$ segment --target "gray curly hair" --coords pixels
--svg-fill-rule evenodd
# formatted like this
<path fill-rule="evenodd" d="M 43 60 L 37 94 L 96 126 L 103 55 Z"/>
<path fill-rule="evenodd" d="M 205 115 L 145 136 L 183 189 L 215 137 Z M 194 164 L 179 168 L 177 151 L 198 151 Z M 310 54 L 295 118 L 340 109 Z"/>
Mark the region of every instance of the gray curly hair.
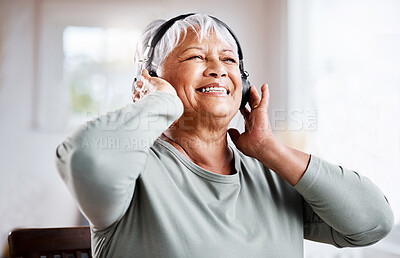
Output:
<path fill-rule="evenodd" d="M 166 32 L 155 47 L 153 57 L 150 64 L 146 59 L 149 56 L 146 56 L 151 40 L 155 35 L 160 26 L 165 23 L 165 20 L 156 20 L 150 23 L 146 28 L 142 36 L 137 45 L 134 61 L 137 78 L 139 77 L 142 69 L 149 67 L 159 75 L 161 76 L 161 67 L 166 58 L 178 44 L 180 40 L 185 38 L 187 34 L 187 29 L 190 28 L 195 31 L 200 41 L 205 37 L 209 35 L 210 32 L 215 32 L 216 37 L 229 43 L 237 53 L 237 45 L 233 37 L 226 27 L 221 24 L 211 17 L 205 14 L 193 14 L 181 20 L 176 21 Z"/>

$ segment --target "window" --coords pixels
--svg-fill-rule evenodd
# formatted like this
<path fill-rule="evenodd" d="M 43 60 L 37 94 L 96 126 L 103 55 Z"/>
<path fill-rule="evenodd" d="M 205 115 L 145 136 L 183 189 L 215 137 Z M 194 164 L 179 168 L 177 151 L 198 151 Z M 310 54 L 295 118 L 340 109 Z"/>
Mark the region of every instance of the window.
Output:
<path fill-rule="evenodd" d="M 82 123 L 81 118 L 89 114 L 96 115 L 110 111 L 129 103 L 131 101 L 130 88 L 134 76 L 132 67 L 132 63 L 134 52 L 134 48 L 140 36 L 140 32 L 135 30 L 95 27 L 69 26 L 64 29 L 63 36 L 64 68 L 64 84 L 68 87 L 69 99 L 69 117 L 77 123 Z"/>
<path fill-rule="evenodd" d="M 400 26 L 400 17 L 398 13 L 400 2 L 392 1 L 333 1 L 325 0 L 300 2 L 292 0 L 288 2 L 289 32 L 288 36 L 289 56 L 289 109 L 315 107 L 318 113 L 317 130 L 298 133 L 307 139 L 302 148 L 327 160 L 357 171 L 371 179 L 382 189 L 388 198 L 395 213 L 395 222 L 400 223 L 400 196 L 398 188 L 400 181 L 400 121 L 398 115 L 400 108 Z M 320 253 L 325 253 L 327 257 L 360 257 L 367 249 L 336 252 L 333 248 L 330 256 L 327 248 L 317 250 L 314 256 L 306 244 L 306 253 L 311 257 L 321 257 Z M 398 239 L 397 244 L 386 242 L 385 253 L 399 254 Z M 377 257 L 391 257 L 380 253 Z"/>
<path fill-rule="evenodd" d="M 38 130 L 48 132 L 70 132 L 78 125 L 102 113 L 108 112 L 131 102 L 131 87 L 134 76 L 133 58 L 137 41 L 150 18 L 146 16 L 146 11 L 137 7 L 137 3 L 123 2 L 125 3 L 96 2 L 55 1 L 45 0 L 38 3 L 38 11 L 40 18 L 35 25 L 38 37 L 35 41 L 38 54 L 35 59 L 36 71 L 35 103 L 33 113 L 34 126 Z"/>

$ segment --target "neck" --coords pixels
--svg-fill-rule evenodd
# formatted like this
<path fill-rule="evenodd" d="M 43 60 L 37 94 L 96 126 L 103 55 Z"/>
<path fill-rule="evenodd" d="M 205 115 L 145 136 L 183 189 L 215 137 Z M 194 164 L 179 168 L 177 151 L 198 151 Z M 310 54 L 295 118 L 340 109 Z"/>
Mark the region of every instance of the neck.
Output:
<path fill-rule="evenodd" d="M 190 130 L 183 130 L 185 129 L 176 124 L 171 127 L 162 134 L 161 138 L 174 146 L 179 151 L 193 162 L 203 168 L 214 173 L 227 175 L 232 174 L 234 166 L 233 165 L 233 154 L 227 143 L 227 138 L 226 127 L 220 130 L 214 130 L 204 129 L 200 130 L 195 128 L 190 128 Z"/>

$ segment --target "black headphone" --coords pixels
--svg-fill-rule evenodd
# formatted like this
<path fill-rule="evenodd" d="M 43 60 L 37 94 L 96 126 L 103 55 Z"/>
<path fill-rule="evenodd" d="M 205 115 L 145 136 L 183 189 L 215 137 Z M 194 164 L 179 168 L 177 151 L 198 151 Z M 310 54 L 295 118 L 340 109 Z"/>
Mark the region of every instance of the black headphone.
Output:
<path fill-rule="evenodd" d="M 160 27 L 157 31 L 155 35 L 151 40 L 150 44 L 148 46 L 147 57 L 144 59 L 147 63 L 146 69 L 148 69 L 150 76 L 157 77 L 156 71 L 151 69 L 151 65 L 154 54 L 155 46 L 160 40 L 166 32 L 176 21 L 181 20 L 187 17 L 196 14 L 194 13 L 180 15 L 167 21 L 163 24 Z M 241 104 L 240 109 L 243 109 L 248 101 L 249 101 L 250 89 L 251 86 L 247 76 L 249 76 L 248 72 L 244 70 L 243 57 L 242 51 L 239 42 L 237 38 L 233 32 L 225 23 L 218 19 L 212 16 L 208 16 L 213 19 L 218 23 L 222 25 L 227 29 L 234 39 L 237 45 L 238 54 L 239 60 L 239 68 L 241 73 L 242 85 L 242 100 Z M 135 77 L 135 82 L 137 79 Z"/>

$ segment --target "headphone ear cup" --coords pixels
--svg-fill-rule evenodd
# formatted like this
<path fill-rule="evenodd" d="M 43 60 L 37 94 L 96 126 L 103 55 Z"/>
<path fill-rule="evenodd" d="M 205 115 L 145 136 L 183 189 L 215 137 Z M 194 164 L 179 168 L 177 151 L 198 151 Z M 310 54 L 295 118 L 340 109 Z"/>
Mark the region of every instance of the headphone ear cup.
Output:
<path fill-rule="evenodd" d="M 152 77 L 158 77 L 157 73 L 153 71 L 149 71 L 149 75 Z"/>
<path fill-rule="evenodd" d="M 248 102 L 249 102 L 250 94 L 250 89 L 251 85 L 249 79 L 248 81 L 247 76 L 242 76 L 242 99 L 240 109 L 243 109 Z"/>

